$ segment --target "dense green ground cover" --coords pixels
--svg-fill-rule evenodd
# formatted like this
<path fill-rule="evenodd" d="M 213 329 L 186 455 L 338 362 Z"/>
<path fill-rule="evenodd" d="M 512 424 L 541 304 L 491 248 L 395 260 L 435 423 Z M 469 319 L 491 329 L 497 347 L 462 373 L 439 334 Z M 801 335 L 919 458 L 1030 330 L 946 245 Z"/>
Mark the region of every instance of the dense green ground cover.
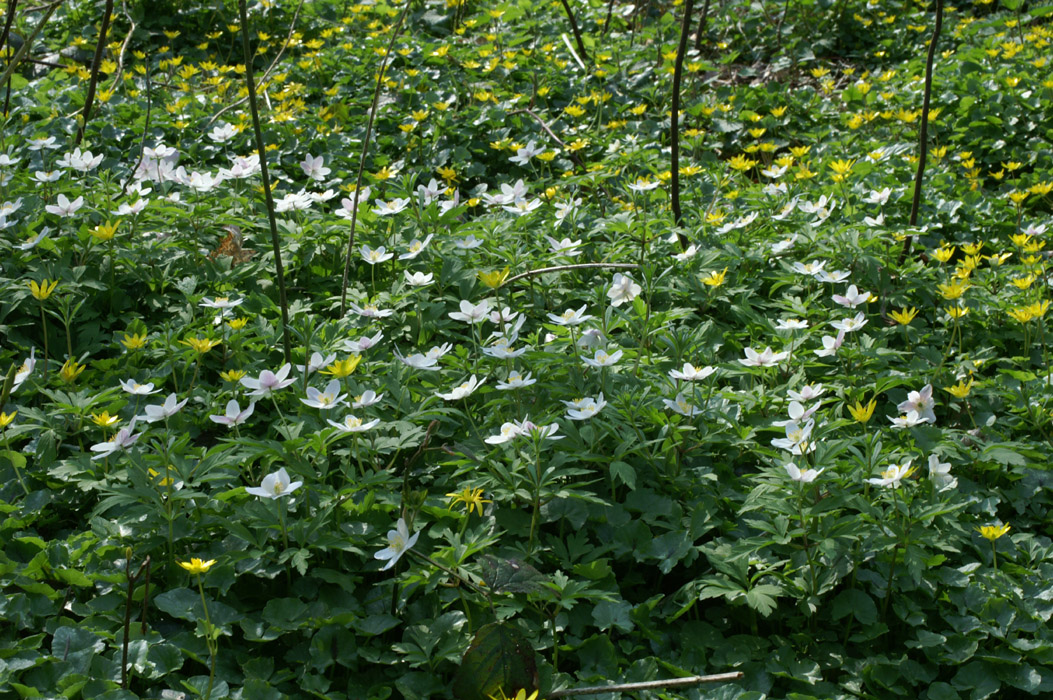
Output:
<path fill-rule="evenodd" d="M 1048 469 L 1053 410 L 1044 320 L 1050 299 L 1046 232 L 1051 223 L 1053 104 L 1048 6 L 1004 2 L 947 7 L 935 57 L 927 166 L 917 227 L 909 227 L 932 6 L 911 2 L 714 3 L 684 58 L 678 170 L 683 226 L 671 214 L 670 105 L 682 5 L 572 4 L 587 50 L 578 50 L 561 3 L 530 3 L 394 5 L 279 1 L 252 6 L 244 28 L 235 3 L 136 2 L 116 7 L 82 144 L 76 144 L 103 4 L 68 1 L 53 14 L 28 55 L 46 63 L 24 64 L 10 82 L 0 151 L 0 369 L 8 376 L 0 401 L 0 696 L 89 698 L 477 698 L 741 670 L 736 683 L 636 694 L 641 698 L 1039 697 L 1053 691 L 1053 560 Z M 281 295 L 245 85 L 242 31 L 250 37 L 290 318 L 283 338 Z M 384 67 L 362 187 L 354 193 L 376 83 Z M 24 41 L 45 13 L 19 7 L 13 29 Z"/>

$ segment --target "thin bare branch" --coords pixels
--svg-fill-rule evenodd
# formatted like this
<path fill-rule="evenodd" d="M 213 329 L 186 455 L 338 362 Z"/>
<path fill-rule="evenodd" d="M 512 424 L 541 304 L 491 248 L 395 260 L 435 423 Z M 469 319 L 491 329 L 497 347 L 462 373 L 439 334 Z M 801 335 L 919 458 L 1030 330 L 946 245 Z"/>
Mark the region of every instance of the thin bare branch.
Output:
<path fill-rule="evenodd" d="M 386 50 L 382 58 L 378 73 L 362 148 L 353 199 L 351 225 L 346 252 L 341 291 L 340 315 L 341 319 L 346 311 L 346 301 L 351 257 L 354 244 L 360 195 L 365 164 L 368 153 L 384 75 L 387 67 L 388 57 L 391 53 L 395 41 L 401 30 L 404 21 L 409 11 L 410 1 L 406 0 L 404 7 L 393 30 Z"/>
<path fill-rule="evenodd" d="M 524 272 L 507 279 L 502 286 L 505 286 L 520 279 L 552 272 L 559 272 L 580 269 L 600 268 L 613 269 L 637 269 L 639 265 L 632 263 L 581 263 L 541 268 Z"/>
<path fill-rule="evenodd" d="M 546 698 L 558 698 L 579 695 L 585 695 L 607 693 L 628 693 L 637 691 L 659 689 L 678 688 L 707 683 L 723 683 L 741 679 L 745 675 L 741 672 L 730 672 L 726 673 L 663 680 L 618 684 L 571 689 L 565 689 L 553 691 L 547 694 Z"/>

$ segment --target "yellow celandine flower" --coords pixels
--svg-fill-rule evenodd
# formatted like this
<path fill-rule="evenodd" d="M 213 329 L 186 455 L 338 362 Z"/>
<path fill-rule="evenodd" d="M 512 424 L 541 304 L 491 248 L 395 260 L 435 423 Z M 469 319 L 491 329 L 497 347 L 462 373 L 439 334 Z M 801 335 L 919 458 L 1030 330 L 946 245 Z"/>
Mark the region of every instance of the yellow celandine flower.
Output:
<path fill-rule="evenodd" d="M 107 410 L 98 414 L 92 413 L 91 416 L 93 422 L 100 427 L 109 427 L 114 425 L 120 421 L 120 417 L 110 415 Z"/>
<path fill-rule="evenodd" d="M 1029 196 L 1029 192 L 1023 191 L 1025 192 L 1010 192 L 1007 196 L 1016 206 L 1020 206 L 1023 202 Z"/>
<path fill-rule="evenodd" d="M 1007 312 L 1009 316 L 1021 323 L 1027 323 L 1034 319 L 1034 315 L 1029 307 L 1022 307 L 1020 308 L 1011 310 Z"/>
<path fill-rule="evenodd" d="M 457 176 L 455 170 L 451 167 L 439 167 L 436 171 L 447 183 L 451 183 L 457 180 Z"/>
<path fill-rule="evenodd" d="M 956 250 L 956 246 L 945 247 L 947 246 L 942 246 L 934 252 L 934 256 L 940 263 L 946 263 L 954 254 Z"/>
<path fill-rule="evenodd" d="M 580 117 L 586 113 L 586 110 L 581 107 L 577 105 L 568 105 L 563 111 L 573 117 Z"/>
<path fill-rule="evenodd" d="M 62 380 L 68 383 L 71 383 L 85 370 L 86 366 L 78 364 L 73 358 L 68 358 L 59 371 L 59 375 Z"/>
<path fill-rule="evenodd" d="M 770 112 L 771 116 L 775 118 L 780 118 L 784 115 L 787 110 L 787 106 L 779 106 L 781 107 L 773 108 Z"/>
<path fill-rule="evenodd" d="M 1022 248 L 1030 241 L 1031 237 L 1029 234 L 1023 233 L 1017 233 L 1009 236 L 1010 241 L 1015 245 Z"/>
<path fill-rule="evenodd" d="M 248 319 L 247 317 L 240 317 L 238 318 L 229 320 L 226 325 L 231 329 L 236 331 L 241 330 L 246 326 Z"/>
<path fill-rule="evenodd" d="M 980 242 L 968 244 L 962 244 L 962 250 L 967 254 L 965 255 L 973 256 L 977 255 L 984 245 L 984 241 L 980 241 Z"/>
<path fill-rule="evenodd" d="M 1028 192 L 1035 195 L 1040 196 L 1048 195 L 1053 189 L 1053 182 L 1046 182 L 1042 183 L 1039 183 L 1032 186 L 1028 189 Z"/>
<path fill-rule="evenodd" d="M 838 175 L 844 177 L 851 173 L 853 167 L 855 162 L 854 160 L 840 160 L 840 159 L 828 164 L 828 167 Z"/>
<path fill-rule="evenodd" d="M 984 538 L 992 542 L 1000 538 L 1008 532 L 1011 526 L 1007 524 L 997 526 L 982 526 L 976 529 Z"/>
<path fill-rule="evenodd" d="M 221 341 L 207 338 L 202 339 L 194 337 L 191 337 L 179 342 L 192 348 L 192 349 L 200 354 L 204 354 L 221 343 Z"/>
<path fill-rule="evenodd" d="M 1034 317 L 1039 318 L 1045 315 L 1048 310 L 1050 304 L 1049 300 L 1042 300 L 1044 301 L 1032 303 L 1028 308 L 1030 310 Z"/>
<path fill-rule="evenodd" d="M 237 383 L 248 374 L 245 370 L 232 369 L 220 373 L 220 378 L 231 383 Z"/>
<path fill-rule="evenodd" d="M 525 689 L 521 689 L 511 698 L 504 696 L 503 690 L 501 691 L 501 697 L 491 696 L 491 700 L 538 700 L 539 691 L 535 690 L 528 696 Z"/>
<path fill-rule="evenodd" d="M 205 573 L 216 563 L 216 560 L 212 560 L 204 561 L 199 558 L 193 558 L 188 562 L 179 562 L 179 565 L 190 573 L 198 575 Z"/>
<path fill-rule="evenodd" d="M 740 154 L 735 156 L 728 161 L 728 165 L 734 170 L 741 172 L 747 171 L 757 165 L 758 161 L 746 158 L 744 155 Z"/>
<path fill-rule="evenodd" d="M 998 266 L 1005 262 L 1013 254 L 1010 252 L 999 254 L 993 254 L 985 257 L 992 266 Z"/>
<path fill-rule="evenodd" d="M 726 274 L 728 269 L 726 266 L 722 271 L 718 272 L 714 271 L 705 276 L 701 277 L 701 280 L 704 285 L 714 287 L 719 287 L 724 283 Z"/>
<path fill-rule="evenodd" d="M 502 285 L 508 277 L 510 272 L 510 268 L 506 267 L 499 271 L 479 272 L 478 277 L 482 284 L 491 289 L 496 289 Z"/>
<path fill-rule="evenodd" d="M 31 280 L 28 283 L 33 297 L 39 301 L 43 301 L 49 298 L 56 288 L 58 281 L 49 281 L 46 277 L 41 283 Z"/>
<path fill-rule="evenodd" d="M 5 428 L 12 423 L 17 415 L 18 411 L 16 410 L 9 414 L 0 411 L 0 429 Z"/>
<path fill-rule="evenodd" d="M 937 288 L 943 298 L 947 300 L 952 300 L 960 298 L 969 287 L 968 282 L 952 282 L 937 284 Z"/>
<path fill-rule="evenodd" d="M 948 387 L 943 389 L 957 398 L 962 399 L 968 396 L 975 382 L 971 377 L 967 384 L 964 379 L 960 380 L 958 384 Z"/>
<path fill-rule="evenodd" d="M 127 350 L 132 351 L 142 349 L 146 344 L 146 334 L 142 333 L 129 335 L 126 332 L 123 339 L 119 341 Z"/>
<path fill-rule="evenodd" d="M 909 309 L 904 308 L 903 310 L 889 312 L 890 317 L 898 323 L 902 325 L 908 325 L 916 316 L 918 312 L 914 306 Z"/>
<path fill-rule="evenodd" d="M 114 237 L 118 226 L 118 222 L 108 223 L 97 225 L 91 233 L 93 237 L 101 242 L 112 240 Z"/>
<path fill-rule="evenodd" d="M 1012 279 L 1011 283 L 1019 289 L 1024 290 L 1028 289 L 1033 283 L 1036 278 L 1035 274 L 1029 274 L 1025 276 Z"/>
<path fill-rule="evenodd" d="M 865 425 L 872 417 L 876 407 L 876 399 L 872 399 L 864 406 L 861 402 L 857 400 L 854 406 L 846 404 L 847 409 L 854 420 Z"/>
<path fill-rule="evenodd" d="M 949 316 L 953 319 L 959 319 L 965 316 L 968 312 L 968 307 L 962 306 L 957 306 L 953 307 L 948 307 L 946 310 Z"/>
<path fill-rule="evenodd" d="M 320 371 L 324 374 L 330 375 L 336 378 L 343 378 L 352 374 L 360 363 L 362 358 L 361 355 L 353 354 L 344 360 L 338 360 L 332 363 Z"/>
<path fill-rule="evenodd" d="M 459 502 L 464 504 L 468 515 L 471 515 L 473 509 L 477 510 L 480 516 L 483 515 L 483 504 L 493 502 L 490 500 L 482 498 L 483 494 L 483 488 L 474 488 L 467 487 L 460 492 L 445 494 L 455 503 Z"/>

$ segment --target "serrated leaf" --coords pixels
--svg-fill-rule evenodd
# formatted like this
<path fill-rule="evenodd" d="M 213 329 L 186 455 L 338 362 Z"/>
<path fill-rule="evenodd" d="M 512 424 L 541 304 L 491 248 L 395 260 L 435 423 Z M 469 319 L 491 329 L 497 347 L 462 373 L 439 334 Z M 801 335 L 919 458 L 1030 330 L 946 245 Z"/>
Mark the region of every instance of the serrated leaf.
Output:
<path fill-rule="evenodd" d="M 636 473 L 634 468 L 630 465 L 621 461 L 616 461 L 611 463 L 610 468 L 611 476 L 618 479 L 632 490 L 636 489 Z"/>
<path fill-rule="evenodd" d="M 782 589 L 777 586 L 769 584 L 763 584 L 755 587 L 748 591 L 746 595 L 747 604 L 753 609 L 759 611 L 765 618 L 769 615 L 776 609 L 777 604 L 774 598 L 782 594 Z"/>
<path fill-rule="evenodd" d="M 453 689 L 454 695 L 459 700 L 487 700 L 502 693 L 508 697 L 524 688 L 528 694 L 537 688 L 538 678 L 533 649 L 519 630 L 511 624 L 495 622 L 486 625 L 479 629 L 465 653 L 454 679 Z"/>

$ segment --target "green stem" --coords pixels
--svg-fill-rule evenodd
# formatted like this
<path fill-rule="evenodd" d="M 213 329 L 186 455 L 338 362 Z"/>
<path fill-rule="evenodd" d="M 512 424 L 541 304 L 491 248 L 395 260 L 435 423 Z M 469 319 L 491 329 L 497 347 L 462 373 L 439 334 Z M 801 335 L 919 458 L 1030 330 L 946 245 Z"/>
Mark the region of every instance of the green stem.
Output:
<path fill-rule="evenodd" d="M 210 657 L 209 679 L 207 688 L 204 696 L 204 700 L 209 700 L 214 685 L 215 671 L 217 652 L 217 641 L 214 637 L 214 628 L 211 622 L 206 599 L 203 590 L 203 586 L 200 574 L 197 574 L 197 581 L 205 618 L 206 636 L 206 643 L 209 649 Z"/>
<path fill-rule="evenodd" d="M 44 311 L 43 302 L 41 301 L 39 305 L 42 324 L 44 347 L 44 379 L 46 384 L 48 379 L 49 363 L 49 353 L 48 332 L 45 313 Z"/>

